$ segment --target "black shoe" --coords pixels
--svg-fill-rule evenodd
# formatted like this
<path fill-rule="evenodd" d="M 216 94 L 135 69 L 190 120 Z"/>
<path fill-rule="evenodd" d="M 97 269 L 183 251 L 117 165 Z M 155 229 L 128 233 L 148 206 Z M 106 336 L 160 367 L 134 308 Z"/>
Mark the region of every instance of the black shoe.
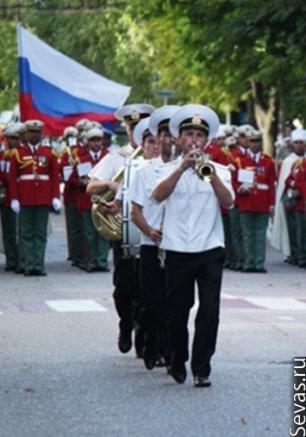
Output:
<path fill-rule="evenodd" d="M 132 346 L 132 344 L 131 331 L 124 331 L 120 330 L 118 341 L 118 347 L 121 353 L 126 353 L 130 351 Z"/>
<path fill-rule="evenodd" d="M 211 386 L 211 382 L 209 378 L 209 377 L 198 376 L 194 376 L 194 387 L 198 388 L 205 387 L 209 387 Z"/>
<path fill-rule="evenodd" d="M 156 354 L 149 351 L 144 350 L 144 356 L 143 358 L 145 366 L 148 370 L 152 370 L 155 366 L 156 358 Z"/>
<path fill-rule="evenodd" d="M 47 276 L 47 272 L 45 271 L 39 270 L 35 270 L 34 273 L 35 276 Z"/>
<path fill-rule="evenodd" d="M 256 273 L 267 273 L 267 270 L 264 268 L 259 268 L 252 270 Z"/>
<path fill-rule="evenodd" d="M 174 379 L 177 383 L 182 384 L 185 382 L 187 374 L 185 365 L 183 364 L 179 366 L 171 366 L 169 369 L 169 373 Z"/>
<path fill-rule="evenodd" d="M 134 342 L 136 354 L 136 358 L 144 359 L 144 334 L 142 329 L 138 327 L 138 328 L 135 329 L 135 333 Z"/>
<path fill-rule="evenodd" d="M 10 271 L 14 271 L 15 269 L 15 267 L 13 266 L 5 266 L 4 270 L 8 272 Z"/>
<path fill-rule="evenodd" d="M 97 266 L 96 271 L 103 272 L 109 272 L 110 270 L 110 268 L 108 267 L 98 267 Z"/>
<path fill-rule="evenodd" d="M 244 273 L 253 273 L 257 271 L 256 269 L 252 268 L 243 268 L 241 271 Z"/>
<path fill-rule="evenodd" d="M 33 270 L 25 270 L 23 273 L 23 275 L 27 277 L 31 276 L 35 276 L 36 274 L 37 273 Z"/>

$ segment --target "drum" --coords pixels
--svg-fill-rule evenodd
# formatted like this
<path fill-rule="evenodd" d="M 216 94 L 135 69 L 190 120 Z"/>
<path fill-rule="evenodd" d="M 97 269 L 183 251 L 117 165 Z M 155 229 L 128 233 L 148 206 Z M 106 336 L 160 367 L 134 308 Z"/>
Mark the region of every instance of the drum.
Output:
<path fill-rule="evenodd" d="M 125 165 L 122 186 L 122 243 L 123 257 L 127 258 L 139 256 L 140 246 L 140 232 L 131 219 L 131 202 L 129 201 L 128 190 L 135 175 L 137 171 L 141 168 L 145 167 L 149 163 L 144 158 L 140 157 L 140 158 L 131 160 L 127 160 Z"/>

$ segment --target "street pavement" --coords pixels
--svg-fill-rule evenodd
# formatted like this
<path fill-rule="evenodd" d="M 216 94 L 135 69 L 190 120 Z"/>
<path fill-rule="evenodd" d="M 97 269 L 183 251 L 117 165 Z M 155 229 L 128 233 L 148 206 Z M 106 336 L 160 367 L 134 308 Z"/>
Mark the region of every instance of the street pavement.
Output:
<path fill-rule="evenodd" d="M 4 257 L 0 257 L 0 437 L 83 437 L 87 436 L 108 437 L 235 437 L 288 436 L 292 417 L 292 360 L 294 356 L 305 356 L 306 320 L 306 271 L 283 263 L 281 254 L 269 248 L 267 256 L 268 274 L 247 274 L 224 271 L 221 320 L 216 354 L 213 359 L 212 386 L 207 389 L 194 389 L 190 372 L 184 385 L 178 385 L 166 374 L 165 369 L 146 370 L 141 360 L 135 358 L 134 350 L 123 356 L 117 349 L 117 318 L 112 301 L 112 273 L 85 273 L 74 268 L 67 262 L 66 241 L 63 218 L 61 214 L 52 216 L 52 233 L 49 239 L 47 255 L 48 277 L 25 277 L 3 271 Z M 191 313 L 190 328 L 192 332 L 195 309 Z"/>

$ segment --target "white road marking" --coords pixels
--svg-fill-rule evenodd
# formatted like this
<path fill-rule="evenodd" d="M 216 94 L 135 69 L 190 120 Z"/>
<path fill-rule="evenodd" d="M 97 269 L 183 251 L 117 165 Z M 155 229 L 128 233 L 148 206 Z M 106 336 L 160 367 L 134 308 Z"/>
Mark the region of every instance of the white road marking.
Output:
<path fill-rule="evenodd" d="M 222 297 L 226 299 L 241 299 L 238 297 L 230 294 L 224 293 L 222 293 L 221 296 Z"/>
<path fill-rule="evenodd" d="M 244 297 L 244 301 L 245 300 L 255 305 L 263 307 L 267 309 L 276 310 L 306 310 L 306 304 L 293 298 L 289 298 L 267 297 Z"/>
<path fill-rule="evenodd" d="M 278 319 L 290 321 L 294 320 L 294 318 L 287 316 L 278 316 Z"/>
<path fill-rule="evenodd" d="M 58 312 L 105 312 L 108 310 L 93 300 L 72 300 L 66 299 L 68 300 L 56 300 L 46 301 L 46 304 L 52 309 Z"/>

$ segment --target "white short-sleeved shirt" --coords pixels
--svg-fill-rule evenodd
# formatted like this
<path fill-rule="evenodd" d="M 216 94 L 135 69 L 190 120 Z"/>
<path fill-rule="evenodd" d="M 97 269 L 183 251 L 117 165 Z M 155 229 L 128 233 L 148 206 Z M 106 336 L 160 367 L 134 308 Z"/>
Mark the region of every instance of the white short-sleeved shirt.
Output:
<path fill-rule="evenodd" d="M 222 219 L 219 201 L 216 196 L 210 182 L 205 182 L 199 178 L 194 169 L 189 168 L 182 174 L 173 191 L 165 201 L 165 212 L 163 228 L 163 235 L 161 245 L 161 249 L 183 252 L 196 253 L 209 250 L 218 247 L 224 247 L 224 235 Z M 224 184 L 231 192 L 234 200 L 234 194 L 231 183 L 231 174 L 227 167 L 214 162 L 211 162 L 215 167 L 217 174 Z M 172 172 L 167 172 L 167 176 L 164 179 L 177 168 L 177 162 L 172 163 Z"/>
<path fill-rule="evenodd" d="M 121 149 L 109 153 L 90 171 L 88 176 L 91 178 L 95 178 L 101 181 L 106 181 L 111 180 L 122 167 L 129 155 L 131 155 L 134 150 L 130 144 L 124 147 L 124 154 Z"/>
<path fill-rule="evenodd" d="M 152 200 L 151 194 L 157 183 L 157 182 L 165 177 L 165 168 L 166 164 L 162 161 L 161 157 L 151 160 L 151 164 L 146 167 L 139 170 L 136 174 L 129 190 L 129 200 L 141 206 L 143 215 L 149 226 L 155 229 L 161 229 L 162 225 L 164 208 L 163 203 L 157 203 Z M 150 238 L 140 231 L 141 235 L 141 245 L 150 245 L 154 246 L 155 244 Z"/>

